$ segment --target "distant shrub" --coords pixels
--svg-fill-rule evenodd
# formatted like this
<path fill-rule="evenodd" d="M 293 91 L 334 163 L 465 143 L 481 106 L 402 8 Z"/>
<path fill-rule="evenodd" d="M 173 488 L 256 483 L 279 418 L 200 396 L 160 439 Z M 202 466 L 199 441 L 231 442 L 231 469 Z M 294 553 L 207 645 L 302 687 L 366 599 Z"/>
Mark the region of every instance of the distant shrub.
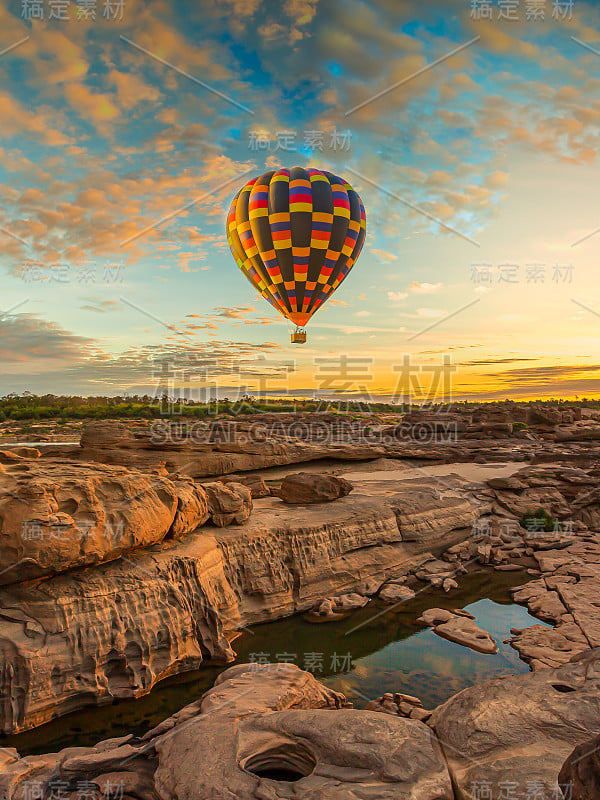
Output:
<path fill-rule="evenodd" d="M 538 531 L 551 532 L 556 529 L 557 519 L 545 509 L 541 507 L 536 510 L 527 511 L 520 519 L 520 526 L 529 531 Z"/>

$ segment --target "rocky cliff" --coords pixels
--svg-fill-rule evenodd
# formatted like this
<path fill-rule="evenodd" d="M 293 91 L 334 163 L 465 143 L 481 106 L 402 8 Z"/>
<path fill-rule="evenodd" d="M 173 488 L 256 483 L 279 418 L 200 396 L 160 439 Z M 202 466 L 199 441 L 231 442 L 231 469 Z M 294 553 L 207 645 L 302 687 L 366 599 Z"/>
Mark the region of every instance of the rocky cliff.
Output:
<path fill-rule="evenodd" d="M 242 626 L 308 609 L 323 597 L 363 588 L 370 579 L 382 580 L 407 571 L 436 551 L 465 538 L 482 507 L 453 489 L 439 490 L 429 482 L 388 481 L 378 487 L 357 483 L 353 494 L 326 505 L 286 506 L 280 499 L 270 497 L 255 501 L 254 513 L 246 524 L 223 528 L 207 525 L 176 541 L 167 539 L 147 549 L 134 551 L 116 561 L 6 588 L 0 601 L 0 726 L 5 733 L 20 731 L 84 705 L 110 702 L 113 697 L 139 697 L 166 675 L 197 668 L 208 661 L 225 661 L 232 658 L 231 635 Z"/>

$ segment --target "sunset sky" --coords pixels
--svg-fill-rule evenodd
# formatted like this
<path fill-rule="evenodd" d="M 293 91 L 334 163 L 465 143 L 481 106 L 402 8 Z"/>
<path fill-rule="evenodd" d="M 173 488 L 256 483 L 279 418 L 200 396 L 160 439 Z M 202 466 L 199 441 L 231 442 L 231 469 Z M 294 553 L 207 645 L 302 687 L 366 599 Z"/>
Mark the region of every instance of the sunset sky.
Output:
<path fill-rule="evenodd" d="M 89 394 L 155 393 L 167 374 L 192 392 L 205 384 L 231 396 L 233 387 L 302 396 L 344 390 L 386 399 L 410 386 L 415 398 L 450 363 L 452 397 L 459 399 L 600 396 L 600 114 L 600 3 L 530 0 L 503 2 L 380 0 L 122 0 L 81 0 L 80 6 L 61 0 L 11 0 L 0 8 L 0 244 L 0 394 L 16 391 Z M 345 177 L 361 195 L 367 211 L 367 241 L 358 263 L 333 298 L 311 321 L 307 346 L 290 345 L 290 324 L 256 293 L 235 265 L 225 238 L 225 218 L 232 196 L 248 178 L 272 168 L 297 166 L 325 168 Z M 344 357 L 354 359 L 344 375 Z"/>

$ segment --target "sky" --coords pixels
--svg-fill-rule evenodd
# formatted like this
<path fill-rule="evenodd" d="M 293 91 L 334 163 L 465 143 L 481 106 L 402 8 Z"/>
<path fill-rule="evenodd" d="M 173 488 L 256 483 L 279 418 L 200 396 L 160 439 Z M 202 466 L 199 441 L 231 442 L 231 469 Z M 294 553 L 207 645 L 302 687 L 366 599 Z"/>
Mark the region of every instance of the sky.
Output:
<path fill-rule="evenodd" d="M 243 393 L 311 397 L 343 394 L 375 399 L 482 399 L 600 396 L 600 162 L 600 3 L 551 0 L 368 0 L 80 0 L 11 0 L 0 8 L 0 395 L 16 392 L 95 395 L 158 394 L 171 389 L 196 399 Z M 238 269 L 226 243 L 225 220 L 232 197 L 247 180 L 272 168 L 309 165 L 341 175 L 359 192 L 367 212 L 367 240 L 357 264 L 329 302 L 310 321 L 306 346 L 290 344 L 291 325 L 260 297 Z"/>

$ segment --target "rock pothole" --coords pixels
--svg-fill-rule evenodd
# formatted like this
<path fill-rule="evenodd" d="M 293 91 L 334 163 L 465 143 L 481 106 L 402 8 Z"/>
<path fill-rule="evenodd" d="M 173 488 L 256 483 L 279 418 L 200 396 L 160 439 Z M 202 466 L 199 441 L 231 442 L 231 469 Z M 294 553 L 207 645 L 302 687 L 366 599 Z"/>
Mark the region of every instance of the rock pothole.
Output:
<path fill-rule="evenodd" d="M 290 742 L 285 744 L 269 748 L 247 757 L 239 764 L 242 769 L 260 778 L 281 782 L 296 782 L 312 774 L 316 766 L 316 760 L 311 752 L 303 744 L 296 742 Z"/>

